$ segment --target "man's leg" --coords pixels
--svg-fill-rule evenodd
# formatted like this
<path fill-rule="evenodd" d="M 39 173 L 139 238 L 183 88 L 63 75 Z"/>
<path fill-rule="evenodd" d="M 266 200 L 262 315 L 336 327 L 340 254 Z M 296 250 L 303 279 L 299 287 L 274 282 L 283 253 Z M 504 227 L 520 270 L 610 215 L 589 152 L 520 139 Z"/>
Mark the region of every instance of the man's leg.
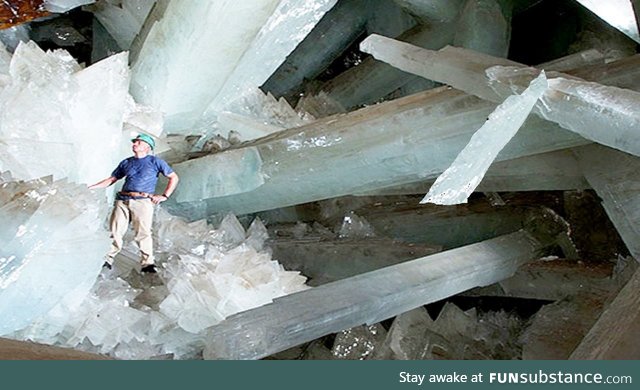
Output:
<path fill-rule="evenodd" d="M 123 238 L 128 228 L 130 217 L 129 207 L 127 206 L 126 201 L 116 200 L 110 219 L 110 226 L 112 243 L 110 250 L 107 255 L 107 262 L 109 265 L 113 265 L 114 258 L 121 250 L 123 246 Z"/>
<path fill-rule="evenodd" d="M 140 249 L 141 254 L 141 263 L 142 267 L 154 264 L 152 232 L 152 224 L 154 208 L 150 199 L 138 199 L 136 200 L 131 200 L 129 206 L 131 213 L 131 220 L 135 235 L 135 240 Z"/>

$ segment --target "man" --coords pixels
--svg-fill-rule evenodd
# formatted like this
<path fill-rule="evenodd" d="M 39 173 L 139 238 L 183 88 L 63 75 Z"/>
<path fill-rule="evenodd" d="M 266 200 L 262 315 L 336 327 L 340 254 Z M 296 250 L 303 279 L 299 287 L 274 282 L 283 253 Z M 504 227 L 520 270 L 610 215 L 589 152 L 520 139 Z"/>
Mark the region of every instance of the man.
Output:
<path fill-rule="evenodd" d="M 112 245 L 107 257 L 104 267 L 111 269 L 115 256 L 121 251 L 123 244 L 123 238 L 131 221 L 135 234 L 134 238 L 140 249 L 142 273 L 155 273 L 156 269 L 154 260 L 152 235 L 153 205 L 167 200 L 178 185 L 179 177 L 165 161 L 151 154 L 155 146 L 153 138 L 145 134 L 141 134 L 131 140 L 134 155 L 122 161 L 113 172 L 110 177 L 88 187 L 90 189 L 105 188 L 126 177 L 122 191 L 118 192 L 110 221 Z M 164 191 L 161 195 L 154 194 L 160 172 L 168 178 L 168 183 Z"/>

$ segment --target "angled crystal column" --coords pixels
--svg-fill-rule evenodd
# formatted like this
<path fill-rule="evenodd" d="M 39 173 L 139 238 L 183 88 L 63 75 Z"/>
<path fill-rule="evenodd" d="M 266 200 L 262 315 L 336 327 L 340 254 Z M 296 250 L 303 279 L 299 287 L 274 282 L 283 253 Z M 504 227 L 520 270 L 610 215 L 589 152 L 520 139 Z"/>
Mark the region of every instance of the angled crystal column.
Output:
<path fill-rule="evenodd" d="M 640 93 L 627 89 L 612 87 L 593 82 L 589 82 L 577 79 L 561 77 L 553 78 L 550 74 L 549 89 L 536 106 L 535 112 L 541 116 L 598 143 L 636 155 L 640 157 L 640 140 L 637 135 L 640 127 Z M 539 72 L 536 70 L 511 67 L 494 67 L 487 70 L 488 78 L 494 83 L 496 91 L 503 97 L 511 93 L 513 86 L 529 79 Z"/>
<path fill-rule="evenodd" d="M 640 125 L 640 111 L 633 108 L 640 105 L 640 93 L 633 91 L 580 80 L 567 75 L 549 72 L 549 89 L 536 106 L 535 112 L 539 115 L 596 142 L 640 156 L 640 141 L 636 141 L 636 130 Z M 362 46 L 365 51 L 373 52 L 376 57 L 414 72 L 427 78 L 442 82 L 489 100 L 498 102 L 517 91 L 523 90 L 530 81 L 539 74 L 538 70 L 517 65 L 513 66 L 506 64 L 505 60 L 462 49 L 449 47 L 437 52 L 431 51 L 387 38 L 373 35 L 363 42 Z M 508 66 L 489 66 L 491 63 Z"/>
<path fill-rule="evenodd" d="M 576 0 L 582 5 L 594 13 L 599 17 L 638 43 L 640 43 L 640 36 L 631 0 L 610 0 L 605 2 L 593 0 Z"/>
<path fill-rule="evenodd" d="M 340 104 L 347 110 L 363 104 L 372 104 L 408 83 L 415 83 L 419 78 L 401 70 L 396 69 L 384 63 L 369 57 L 356 66 L 347 70 L 326 83 L 321 87 L 321 91 Z M 429 25 L 416 26 L 397 38 L 424 48 L 438 49 L 450 43 L 453 39 L 456 27 L 453 23 L 433 23 Z M 435 82 L 425 86 L 425 90 L 435 86 Z"/>
<path fill-rule="evenodd" d="M 244 53 L 277 6 L 278 0 L 260 0 L 251 2 L 225 1 L 208 2 L 176 1 L 169 2 L 161 20 L 152 25 L 140 50 L 132 69 L 131 93 L 138 102 L 162 111 L 166 114 L 165 131 L 172 132 L 188 130 L 199 118 L 213 97 L 217 94 L 240 61 Z"/>
<path fill-rule="evenodd" d="M 283 0 L 265 23 L 240 59 L 237 66 L 229 76 L 220 90 L 205 111 L 203 120 L 207 121 L 217 113 L 220 109 L 229 105 L 240 96 L 251 93 L 264 83 L 285 60 L 296 47 L 312 30 L 324 15 L 336 4 L 337 0 L 318 0 L 301 2 L 294 0 Z"/>
<path fill-rule="evenodd" d="M 253 166 L 254 171 L 245 171 L 249 182 L 260 176 L 264 177 L 264 183 L 251 191 L 228 196 L 215 190 L 217 186 L 195 182 L 191 189 L 179 185 L 175 197 L 182 200 L 175 207 L 208 213 L 228 210 L 240 214 L 276 208 L 414 182 L 434 178 L 446 168 L 495 108 L 493 104 L 451 89 L 441 88 L 380 104 L 343 115 L 324 118 L 301 127 L 289 129 L 247 144 L 243 148 L 256 148 L 263 164 Z M 530 120 L 497 158 L 503 160 L 585 144 L 585 140 L 534 116 Z M 219 167 L 199 158 L 190 160 L 186 170 L 184 163 L 173 166 L 181 176 L 187 177 L 196 171 L 215 172 Z M 227 150 L 218 157 L 223 161 Z M 243 181 L 241 177 L 233 180 Z"/>
<path fill-rule="evenodd" d="M 568 71 L 569 74 L 586 80 L 597 81 L 603 84 L 623 88 L 630 89 L 640 93 L 640 54 L 635 55 L 619 59 L 613 62 L 607 60 L 602 64 L 594 65 Z"/>
<path fill-rule="evenodd" d="M 637 270 L 629 281 L 605 310 L 568 359 L 582 360 L 607 359 L 611 360 L 632 359 L 640 359 L 640 349 L 637 342 L 637 337 L 640 330 L 640 270 Z"/>
<path fill-rule="evenodd" d="M 406 7 L 408 11 L 420 17 L 425 23 L 405 32 L 396 39 L 429 49 L 438 49 L 455 41 L 456 45 L 466 47 L 496 55 L 506 55 L 510 34 L 510 27 L 498 4 L 491 0 L 479 2 L 474 0 L 462 7 L 462 1 L 397 1 L 399 5 Z M 412 75 L 367 57 L 362 63 L 342 73 L 322 86 L 321 90 L 347 109 L 366 104 L 376 103 L 390 94 L 403 96 L 435 87 L 434 82 L 427 83 Z M 413 86 L 414 90 L 401 88 L 406 85 Z M 482 37 L 478 36 L 477 31 L 482 31 Z"/>
<path fill-rule="evenodd" d="M 599 65 L 617 60 L 620 58 L 608 56 L 600 50 L 594 49 L 589 49 L 580 52 L 571 54 L 566 56 L 537 65 L 540 69 L 566 70 L 564 71 L 585 67 L 588 65 Z"/>
<path fill-rule="evenodd" d="M 497 0 L 469 0 L 463 7 L 457 24 L 458 28 L 453 43 L 454 46 L 461 47 L 499 57 L 506 57 L 508 53 L 511 33 L 510 18 L 506 17 L 504 12 Z"/>
<path fill-rule="evenodd" d="M 520 265 L 537 257 L 547 243 L 538 241 L 525 231 L 514 233 L 464 247 L 388 267 L 276 299 L 273 303 L 229 317 L 218 325 L 209 329 L 204 354 L 205 359 L 257 359 L 331 333 L 363 324 L 373 324 L 428 303 L 437 301 L 475 286 L 491 284 L 512 275 Z"/>
<path fill-rule="evenodd" d="M 99 2 L 87 8 L 94 13 L 95 17 L 116 41 L 121 49 L 125 50 L 129 50 L 134 39 L 139 32 L 145 20 L 151 9 L 155 5 L 155 0 L 134 0 L 120 1 L 109 0 Z"/>
<path fill-rule="evenodd" d="M 521 95 L 514 95 L 509 97 L 491 113 L 485 123 L 472 137 L 470 141 L 460 153 L 449 168 L 440 176 L 420 203 L 451 204 L 466 203 L 467 199 L 476 188 L 480 182 L 498 154 L 517 132 L 526 119 L 535 104 L 547 88 L 547 80 L 543 71 Z"/>
<path fill-rule="evenodd" d="M 338 57 L 343 53 L 344 49 L 357 39 L 359 35 L 363 33 L 368 17 L 368 8 L 365 0 L 343 0 L 327 14 L 291 54 L 287 60 L 271 76 L 264 84 L 263 89 L 272 93 L 276 96 L 285 96 L 298 92 L 298 88 L 305 79 L 313 79 L 319 74 Z"/>
<path fill-rule="evenodd" d="M 598 145 L 590 145 L 574 149 L 576 155 L 587 180 L 603 201 L 603 205 L 606 211 L 630 252 L 636 259 L 640 259 L 640 158 L 623 153 L 616 150 Z"/>

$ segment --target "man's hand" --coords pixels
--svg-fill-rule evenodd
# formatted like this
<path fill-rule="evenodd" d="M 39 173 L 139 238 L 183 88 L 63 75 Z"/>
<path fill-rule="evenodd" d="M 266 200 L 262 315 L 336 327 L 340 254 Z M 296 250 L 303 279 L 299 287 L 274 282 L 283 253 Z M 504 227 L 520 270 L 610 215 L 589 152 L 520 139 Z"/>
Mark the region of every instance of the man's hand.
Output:
<path fill-rule="evenodd" d="M 160 203 L 165 201 L 169 198 L 163 195 L 152 195 L 151 198 L 152 203 L 156 204 L 160 204 Z"/>

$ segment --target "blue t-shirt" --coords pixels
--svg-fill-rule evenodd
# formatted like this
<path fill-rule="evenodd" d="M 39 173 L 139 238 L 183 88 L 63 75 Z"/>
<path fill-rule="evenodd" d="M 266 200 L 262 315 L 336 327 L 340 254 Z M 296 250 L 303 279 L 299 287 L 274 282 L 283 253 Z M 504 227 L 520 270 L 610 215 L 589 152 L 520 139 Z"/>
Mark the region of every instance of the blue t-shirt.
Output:
<path fill-rule="evenodd" d="M 160 173 L 167 176 L 173 172 L 172 168 L 163 160 L 153 155 L 149 155 L 143 158 L 137 158 L 133 156 L 126 159 L 121 162 L 111 175 L 118 180 L 126 177 L 124 185 L 122 189 L 123 192 L 137 192 L 154 193 L 159 174 Z M 134 197 L 118 195 L 118 200 L 124 200 L 131 199 Z"/>

